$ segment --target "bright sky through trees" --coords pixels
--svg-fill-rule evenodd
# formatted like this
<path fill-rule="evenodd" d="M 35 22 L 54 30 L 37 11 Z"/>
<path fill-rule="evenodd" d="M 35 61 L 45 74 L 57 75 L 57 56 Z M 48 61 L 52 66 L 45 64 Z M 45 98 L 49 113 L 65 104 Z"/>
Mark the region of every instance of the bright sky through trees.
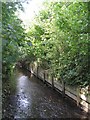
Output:
<path fill-rule="evenodd" d="M 19 13 L 19 17 L 24 23 L 28 28 L 28 24 L 29 26 L 30 24 L 34 19 L 35 15 L 37 15 L 40 9 L 41 10 L 43 7 L 43 2 L 46 0 L 31 0 L 33 1 L 29 1 L 27 4 L 27 2 L 23 3 L 24 11 L 25 12 L 20 11 Z"/>

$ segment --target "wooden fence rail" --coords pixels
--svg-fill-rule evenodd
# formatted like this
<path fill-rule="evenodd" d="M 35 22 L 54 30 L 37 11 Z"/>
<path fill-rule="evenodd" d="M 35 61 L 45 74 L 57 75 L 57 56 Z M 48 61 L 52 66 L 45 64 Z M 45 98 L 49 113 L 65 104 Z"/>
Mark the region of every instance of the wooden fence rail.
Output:
<path fill-rule="evenodd" d="M 38 65 L 35 63 L 36 64 L 30 65 L 30 69 L 29 69 L 31 72 L 32 73 L 40 79 L 45 83 L 50 84 L 48 85 L 52 86 L 53 89 L 56 89 L 61 92 L 63 97 L 65 97 L 65 95 L 66 95 L 74 100 L 77 104 L 77 106 L 80 106 L 81 104 L 82 108 L 83 109 L 87 112 L 90 113 L 90 90 L 89 92 L 88 87 L 84 88 L 80 88 L 80 87 L 77 88 L 69 86 L 62 80 L 62 83 L 60 83 L 57 79 L 50 75 L 49 76 L 49 72 L 48 70 L 44 70 L 41 68 L 36 66 Z"/>

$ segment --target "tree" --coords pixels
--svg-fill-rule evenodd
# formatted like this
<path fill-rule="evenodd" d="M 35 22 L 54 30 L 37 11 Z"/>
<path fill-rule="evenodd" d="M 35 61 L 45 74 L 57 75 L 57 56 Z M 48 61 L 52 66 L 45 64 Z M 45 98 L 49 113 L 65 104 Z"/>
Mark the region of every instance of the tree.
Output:
<path fill-rule="evenodd" d="M 61 2 L 52 2 L 48 4 L 46 4 L 45 10 L 41 11 L 39 15 L 36 19 L 38 21 L 36 26 L 34 23 L 34 30 L 30 29 L 29 33 L 33 33 L 32 36 L 31 41 L 35 41 L 33 43 L 33 47 L 35 51 L 33 51 L 37 58 L 40 58 L 41 62 L 46 64 L 43 65 L 49 66 L 50 69 L 52 74 L 60 79 L 61 77 L 67 84 L 78 85 L 87 85 L 89 84 L 89 80 L 88 65 L 88 29 L 87 31 L 88 23 L 88 3 L 82 2 L 63 3 Z M 38 28 L 44 28 L 41 30 L 43 30 L 42 34 L 40 33 Z"/>
<path fill-rule="evenodd" d="M 3 62 L 2 60 L 3 72 L 3 77 L 4 77 L 9 74 L 12 68 L 15 63 L 20 57 L 20 55 L 22 51 L 22 47 L 24 46 L 25 32 L 25 31 L 21 24 L 22 24 L 22 22 L 15 14 L 16 10 L 17 12 L 18 7 L 22 9 L 21 4 L 19 3 L 6 2 L 5 4 L 3 1 L 2 6 L 2 46 L 3 44 L 2 49 L 2 56 Z"/>

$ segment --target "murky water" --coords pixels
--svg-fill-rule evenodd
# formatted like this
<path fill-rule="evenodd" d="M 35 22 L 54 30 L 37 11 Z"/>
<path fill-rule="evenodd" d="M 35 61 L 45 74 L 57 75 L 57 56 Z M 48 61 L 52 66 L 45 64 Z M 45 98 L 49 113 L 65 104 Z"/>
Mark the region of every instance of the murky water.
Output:
<path fill-rule="evenodd" d="M 47 86 L 41 81 L 34 76 L 29 73 L 30 72 L 24 72 L 26 71 L 19 70 L 16 75 L 15 79 L 14 79 L 16 82 L 15 88 L 16 87 L 15 91 L 13 92 L 10 91 L 5 97 L 4 95 L 3 102 L 3 118 L 7 118 L 6 117 L 15 119 L 22 118 L 22 119 L 25 118 L 84 118 L 86 117 L 84 113 L 79 109 L 72 104 L 67 100 L 62 98 L 62 96 L 51 88 Z"/>

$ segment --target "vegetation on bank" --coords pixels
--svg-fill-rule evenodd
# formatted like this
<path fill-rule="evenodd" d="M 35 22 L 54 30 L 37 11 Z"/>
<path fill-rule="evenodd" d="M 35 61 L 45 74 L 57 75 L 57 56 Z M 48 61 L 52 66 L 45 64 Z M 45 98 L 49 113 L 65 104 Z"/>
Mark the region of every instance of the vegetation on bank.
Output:
<path fill-rule="evenodd" d="M 21 55 L 23 54 L 22 49 L 25 43 L 25 30 L 22 26 L 22 22 L 15 14 L 16 10 L 17 12 L 18 6 L 21 9 L 23 9 L 22 5 L 19 3 L 5 2 L 7 3 L 2 2 L 2 61 L 3 59 L 2 63 L 3 69 L 2 68 L 3 78 L 4 78 L 8 77 L 11 73 L 13 67 L 18 60 L 19 59 L 21 59 Z"/>
<path fill-rule="evenodd" d="M 33 51 L 33 53 L 36 57 L 42 67 L 44 67 L 44 69 L 50 69 L 52 74 L 59 79 L 63 79 L 66 83 L 73 85 L 87 85 L 90 83 L 89 60 L 89 48 L 88 50 L 89 42 L 89 38 L 88 40 L 89 32 L 90 27 L 89 29 L 88 22 L 89 18 L 88 17 L 88 5 L 89 3 L 82 2 L 76 3 L 78 2 L 68 3 L 56 2 L 52 2 L 48 4 L 46 4 L 45 10 L 42 10 L 39 15 L 36 19 L 36 22 L 29 31 L 28 34 L 29 38 L 31 38 L 27 41 L 30 42 L 32 44 L 32 48 L 31 46 L 27 47 L 29 48 L 28 52 Z"/>
<path fill-rule="evenodd" d="M 18 5 L 20 9 L 21 4 L 11 3 L 3 3 L 2 6 L 2 28 L 3 50 L 3 75 L 6 75 L 15 63 L 22 58 L 31 62 L 33 61 L 37 61 L 39 65 L 43 67 L 45 69 L 50 69 L 51 73 L 52 74 L 59 79 L 63 79 L 67 84 L 84 86 L 89 85 L 90 81 L 90 73 L 89 68 L 90 64 L 89 59 L 89 30 L 90 32 L 89 22 L 88 22 L 90 18 L 88 14 L 89 14 L 89 3 L 87 2 L 46 2 L 45 5 L 45 9 L 42 10 L 36 18 L 36 22 L 31 26 L 27 34 L 26 35 L 25 30 L 22 26 L 22 23 L 20 19 L 15 15 L 15 11 L 17 10 L 17 5 Z"/>

